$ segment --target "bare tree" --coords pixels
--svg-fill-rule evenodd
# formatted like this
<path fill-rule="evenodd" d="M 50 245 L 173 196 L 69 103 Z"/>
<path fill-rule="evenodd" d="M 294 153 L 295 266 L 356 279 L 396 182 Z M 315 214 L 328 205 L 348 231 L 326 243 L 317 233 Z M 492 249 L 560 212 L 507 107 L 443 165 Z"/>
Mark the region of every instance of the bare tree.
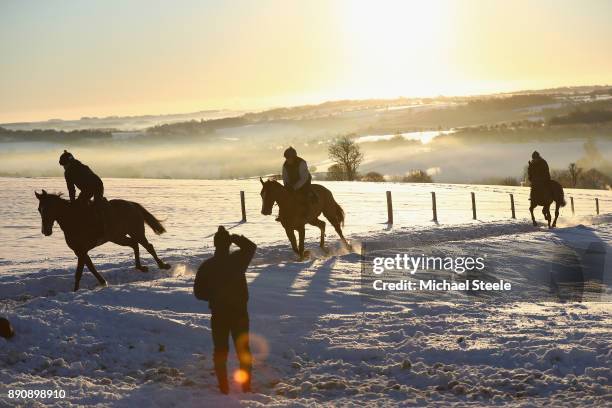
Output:
<path fill-rule="evenodd" d="M 343 169 L 347 180 L 352 181 L 357 179 L 357 170 L 364 157 L 360 150 L 360 146 L 347 136 L 343 136 L 338 138 L 329 145 L 328 152 L 329 158 L 335 162 L 339 166 Z"/>
<path fill-rule="evenodd" d="M 582 173 L 582 169 L 577 166 L 576 163 L 571 163 L 568 167 L 568 171 L 570 179 L 571 185 L 571 187 L 576 188 L 577 184 L 578 186 L 578 181 Z"/>

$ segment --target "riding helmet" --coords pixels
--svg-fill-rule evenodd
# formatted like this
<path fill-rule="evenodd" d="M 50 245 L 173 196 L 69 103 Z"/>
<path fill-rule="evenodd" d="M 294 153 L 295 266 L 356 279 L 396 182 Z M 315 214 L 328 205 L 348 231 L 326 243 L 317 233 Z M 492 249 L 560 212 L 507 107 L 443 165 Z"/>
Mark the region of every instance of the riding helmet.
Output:
<path fill-rule="evenodd" d="M 74 159 L 73 155 L 66 150 L 64 150 L 64 151 L 60 157 L 59 162 L 60 165 L 64 165 L 68 163 L 69 161 Z"/>
<path fill-rule="evenodd" d="M 286 149 L 284 153 L 284 157 L 288 159 L 289 158 L 295 158 L 297 157 L 297 153 L 295 149 L 294 148 L 290 146 L 290 147 Z"/>
<path fill-rule="evenodd" d="M 532 159 L 540 158 L 541 157 L 538 151 L 534 151 L 532 154 Z"/>

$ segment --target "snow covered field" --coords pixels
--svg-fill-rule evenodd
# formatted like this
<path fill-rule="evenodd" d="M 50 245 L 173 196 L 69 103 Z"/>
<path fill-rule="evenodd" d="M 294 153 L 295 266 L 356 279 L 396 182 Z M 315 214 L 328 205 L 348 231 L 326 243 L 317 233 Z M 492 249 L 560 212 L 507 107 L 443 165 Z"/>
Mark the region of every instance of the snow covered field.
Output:
<path fill-rule="evenodd" d="M 543 406 L 612 405 L 612 315 L 611 292 L 612 192 L 566 189 L 567 207 L 563 208 L 558 229 L 533 228 L 527 220 L 527 189 L 493 186 L 326 183 L 347 213 L 345 230 L 356 252 L 343 251 L 330 227 L 326 236 L 333 255 L 326 256 L 316 250 L 317 229 L 307 229 L 307 247 L 315 255 L 308 261 L 296 263 L 280 227 L 273 218 L 260 215 L 259 181 L 104 180 L 108 197 L 136 200 L 164 221 L 169 233 L 159 236 L 146 232 L 162 258 L 174 265 L 170 271 L 158 271 L 147 254 L 142 259 L 152 267 L 148 274 L 135 271 L 131 251 L 109 244 L 92 251 L 92 259 L 110 286 L 97 290 L 93 276 L 85 270 L 80 292 L 71 293 L 76 262 L 57 225 L 51 238 L 42 236 L 34 190 L 65 191 L 63 179 L 0 179 L 0 312 L 11 320 L 17 333 L 13 340 L 0 340 L 0 406 L 13 406 L 18 402 L 7 397 L 10 389 L 63 389 L 66 399 L 35 400 L 45 405 L 150 406 L 311 406 L 315 404 L 388 406 L 396 404 L 424 406 L 511 404 Z M 209 309 L 192 296 L 193 272 L 212 249 L 211 235 L 219 223 L 254 240 L 260 246 L 248 275 L 253 349 L 255 353 L 254 394 L 241 394 L 236 386 L 227 397 L 218 394 L 212 369 Z M 439 292 L 389 293 L 370 296 L 362 289 L 360 248 L 362 244 L 418 254 L 483 254 L 488 266 L 482 277 L 511 281 L 513 291 L 501 293 Z M 584 302 L 564 297 L 557 278 L 578 264 L 586 282 L 579 292 Z M 386 225 L 385 190 L 393 191 L 395 225 Z M 239 190 L 246 191 L 248 223 L 240 224 Z M 431 222 L 431 191 L 437 192 L 439 224 Z M 478 221 L 472 221 L 470 191 L 476 192 Z M 509 192 L 514 194 L 518 220 L 510 220 Z M 575 199 L 576 216 L 570 215 L 569 196 Z M 594 218 L 596 196 L 600 198 L 600 216 Z M 36 405 L 34 400 L 19 400 L 20 404 Z M 232 354 L 230 367 L 237 368 Z"/>

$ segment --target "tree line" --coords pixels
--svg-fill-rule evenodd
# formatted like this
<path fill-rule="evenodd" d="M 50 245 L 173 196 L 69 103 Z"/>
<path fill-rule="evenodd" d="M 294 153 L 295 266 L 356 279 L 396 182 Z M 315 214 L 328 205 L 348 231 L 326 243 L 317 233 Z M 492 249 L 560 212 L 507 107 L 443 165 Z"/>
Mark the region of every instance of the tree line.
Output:
<path fill-rule="evenodd" d="M 342 136 L 333 141 L 328 148 L 328 157 L 335 163 L 328 168 L 326 179 L 333 181 L 355 181 L 378 182 L 390 181 L 395 182 L 426 183 L 433 183 L 433 178 L 425 171 L 418 169 L 410 171 L 406 175 L 386 177 L 378 172 L 372 171 L 362 175 L 357 171 L 364 158 L 358 143 L 348 136 Z M 576 163 L 570 163 L 567 169 L 551 169 L 551 179 L 558 181 L 564 188 L 605 189 L 609 189 L 612 185 L 612 178 L 596 168 L 585 169 Z M 487 179 L 485 184 L 492 184 L 514 186 L 529 185 L 527 178 L 527 168 L 525 167 L 522 179 L 514 177 L 507 177 L 499 179 Z M 584 149 L 597 149 L 587 143 Z M 597 157 L 597 152 L 590 151 L 590 156 Z M 599 158 L 605 163 L 609 163 L 602 158 Z"/>

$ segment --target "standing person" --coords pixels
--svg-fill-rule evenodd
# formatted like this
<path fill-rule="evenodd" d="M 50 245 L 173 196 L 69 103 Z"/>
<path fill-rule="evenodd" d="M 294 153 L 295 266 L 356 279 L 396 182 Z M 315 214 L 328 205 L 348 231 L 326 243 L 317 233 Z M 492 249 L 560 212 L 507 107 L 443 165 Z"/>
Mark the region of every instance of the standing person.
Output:
<path fill-rule="evenodd" d="M 249 345 L 249 317 L 247 308 L 248 296 L 248 288 L 245 273 L 255 253 L 256 245 L 245 237 L 229 233 L 223 226 L 219 226 L 214 238 L 215 253 L 212 257 L 204 261 L 199 268 L 194 283 L 194 294 L 199 299 L 208 301 L 211 312 L 211 325 L 214 350 L 213 357 L 215 370 L 220 391 L 225 394 L 229 394 L 229 388 L 226 366 L 229 348 L 229 335 L 231 334 L 240 364 L 240 372 L 236 377 L 242 384 L 242 392 L 250 392 L 251 386 L 252 358 Z M 230 253 L 230 247 L 232 243 L 238 246 L 239 250 Z"/>
<path fill-rule="evenodd" d="M 314 195 L 311 190 L 311 185 L 312 177 L 309 171 L 308 166 L 305 160 L 298 156 L 296 151 L 293 147 L 289 147 L 284 153 L 285 161 L 282 168 L 282 173 L 283 183 L 285 187 L 297 193 L 304 206 L 304 213 L 308 214 L 311 199 Z"/>

